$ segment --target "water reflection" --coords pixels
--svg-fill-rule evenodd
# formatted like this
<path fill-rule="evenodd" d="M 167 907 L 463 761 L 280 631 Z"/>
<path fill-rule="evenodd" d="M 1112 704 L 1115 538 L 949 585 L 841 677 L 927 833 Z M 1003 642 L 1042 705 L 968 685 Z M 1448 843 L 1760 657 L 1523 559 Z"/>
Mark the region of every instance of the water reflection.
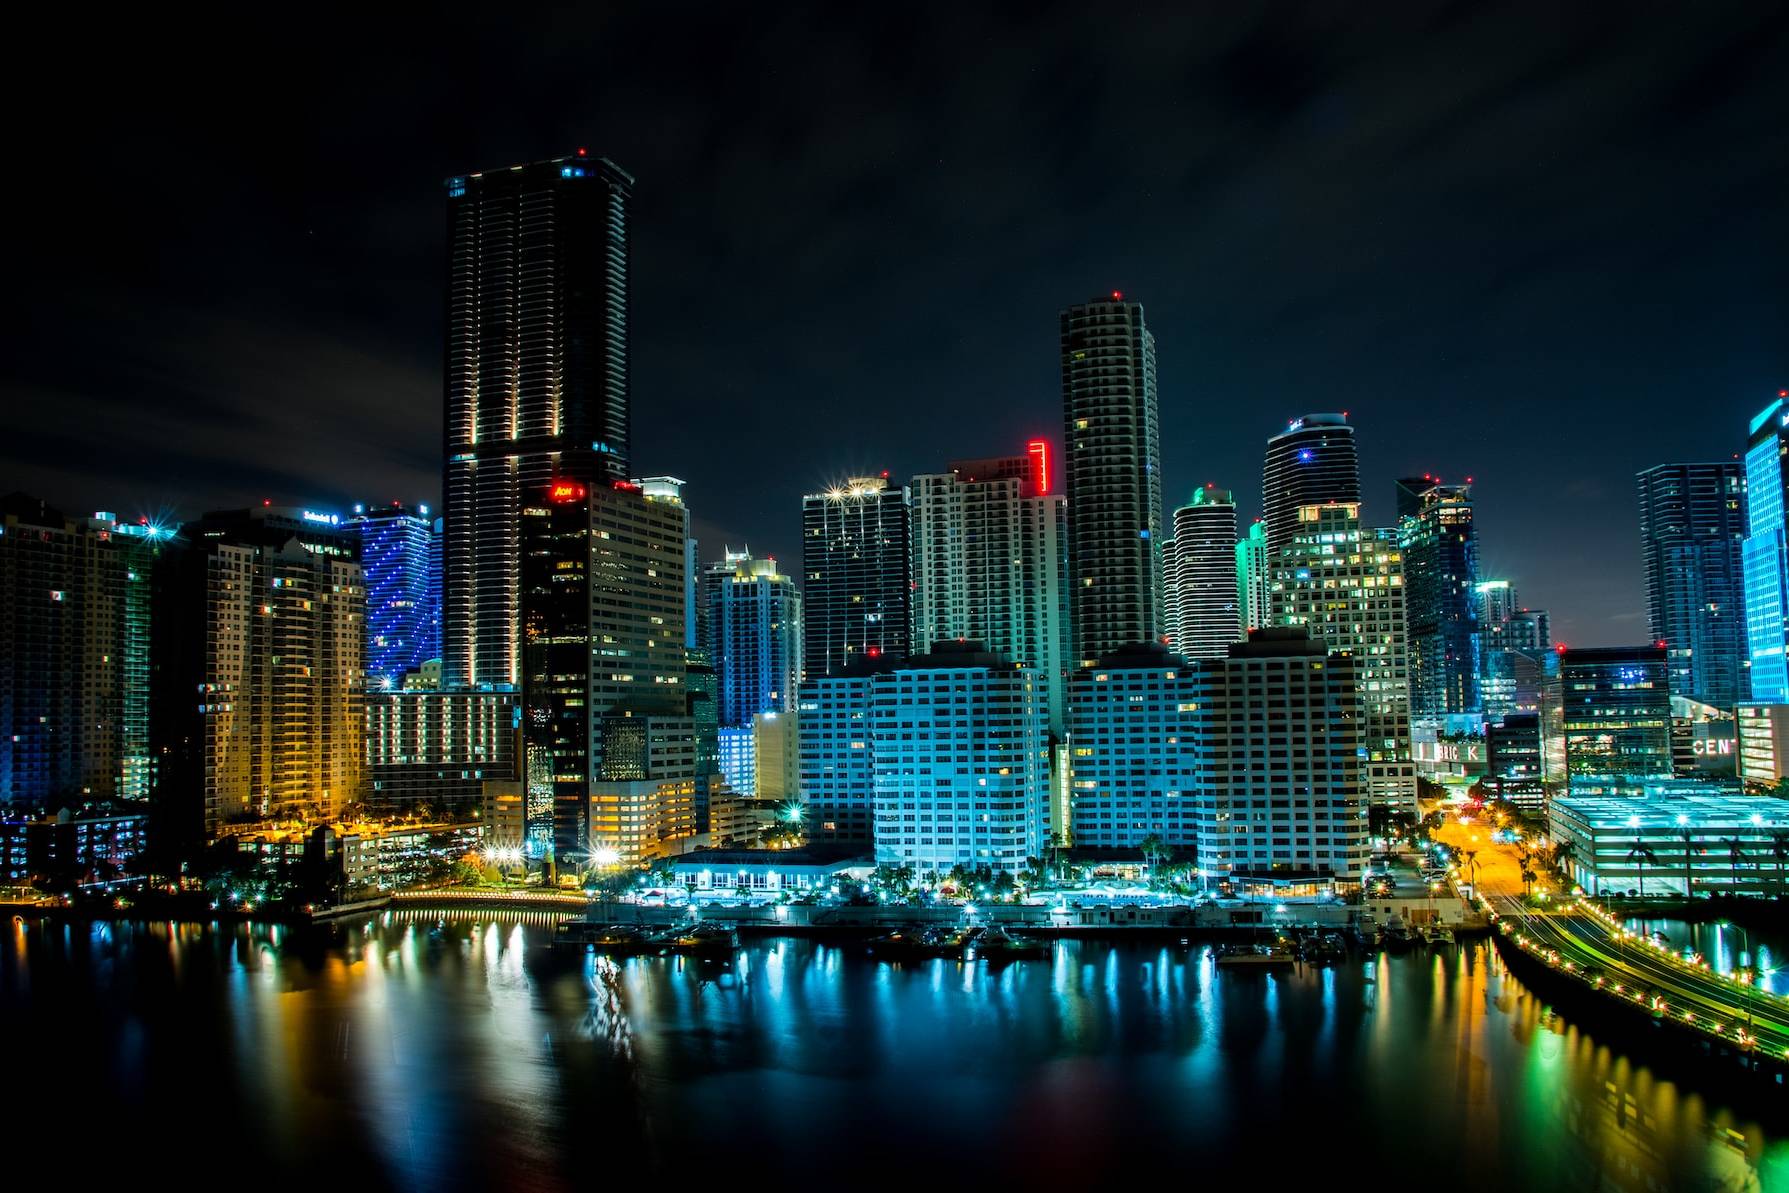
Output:
<path fill-rule="evenodd" d="M 1672 919 L 1635 919 L 1627 920 L 1628 927 L 1646 934 L 1661 933 L 1674 953 L 1695 950 L 1718 972 L 1730 973 L 1748 963 L 1757 965 L 1761 974 L 1761 989 L 1789 997 L 1789 947 L 1774 935 L 1739 927 L 1724 921 L 1693 923 Z"/>
<path fill-rule="evenodd" d="M 660 958 L 619 961 L 547 950 L 553 915 L 406 912 L 322 933 L 185 925 L 14 926 L 0 937 L 0 998 L 11 1058 L 43 1104 L 103 1112 L 111 1146 L 141 1175 L 254 1176 L 256 1185 L 589 1188 L 644 1171 L 694 1176 L 693 1163 L 715 1164 L 714 1181 L 762 1183 L 781 1173 L 839 1185 L 900 1176 L 1084 1186 L 1166 1170 L 1277 1183 L 1294 1173 L 1432 1180 L 1451 1188 L 1759 1189 L 1789 1185 L 1789 1146 L 1721 1107 L 1655 1076 L 1543 1008 L 1480 946 L 1267 975 L 1220 972 L 1202 948 L 1063 942 L 1052 965 L 886 964 L 855 950 L 787 938 L 752 943 L 731 967 Z M 80 1137 L 73 1114 L 45 1126 L 59 1147 Z"/>

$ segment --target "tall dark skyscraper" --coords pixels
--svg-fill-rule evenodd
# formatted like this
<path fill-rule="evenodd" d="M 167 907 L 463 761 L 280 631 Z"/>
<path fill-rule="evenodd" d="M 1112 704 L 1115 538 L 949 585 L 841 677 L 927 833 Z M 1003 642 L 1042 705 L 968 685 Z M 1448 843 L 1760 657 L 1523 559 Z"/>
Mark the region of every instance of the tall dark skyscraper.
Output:
<path fill-rule="evenodd" d="M 1361 495 L 1354 432 L 1343 412 L 1310 414 L 1289 423 L 1287 429 L 1269 439 L 1263 470 L 1263 516 L 1270 562 L 1298 529 L 1300 506 L 1330 503 L 1360 503 Z"/>
<path fill-rule="evenodd" d="M 1163 525 L 1155 342 L 1145 324 L 1143 306 L 1113 291 L 1110 297 L 1070 307 L 1059 314 L 1068 508 L 1070 592 L 1074 623 L 1074 655 L 1084 666 L 1125 646 L 1159 639 L 1164 627 L 1162 560 Z"/>
<path fill-rule="evenodd" d="M 899 659 L 910 654 L 912 591 L 909 493 L 905 487 L 889 485 L 886 475 L 852 479 L 842 485 L 803 498 L 803 545 L 805 634 L 803 653 L 805 678 L 812 680 L 839 673 L 847 665 L 866 658 Z"/>
<path fill-rule="evenodd" d="M 448 684 L 511 685 L 519 680 L 519 510 L 524 499 L 558 478 L 600 485 L 628 478 L 629 437 L 628 379 L 629 203 L 634 178 L 616 165 L 580 149 L 567 157 L 447 180 L 448 222 L 444 535 L 443 681 Z"/>
<path fill-rule="evenodd" d="M 1636 476 L 1651 636 L 1665 645 L 1671 693 L 1727 709 L 1750 697 L 1745 640 L 1743 542 L 1746 530 L 1746 489 L 1743 467 L 1739 460 L 1697 464 L 1665 464 L 1639 472 Z"/>
<path fill-rule="evenodd" d="M 550 835 L 561 857 L 611 847 L 630 863 L 656 855 L 693 830 L 695 746 L 686 682 L 684 573 L 687 514 L 680 500 L 646 495 L 639 484 L 616 480 L 596 487 L 564 478 L 531 493 L 521 512 L 525 680 L 523 733 L 526 806 L 531 836 Z"/>
<path fill-rule="evenodd" d="M 1405 596 L 1411 676 L 1411 712 L 1416 718 L 1481 712 L 1478 611 L 1478 548 L 1470 486 L 1442 484 L 1437 481 L 1415 496 L 1415 512 L 1400 518 L 1398 532 L 1404 560 Z M 1407 482 L 1399 482 L 1399 503 L 1404 506 Z"/>

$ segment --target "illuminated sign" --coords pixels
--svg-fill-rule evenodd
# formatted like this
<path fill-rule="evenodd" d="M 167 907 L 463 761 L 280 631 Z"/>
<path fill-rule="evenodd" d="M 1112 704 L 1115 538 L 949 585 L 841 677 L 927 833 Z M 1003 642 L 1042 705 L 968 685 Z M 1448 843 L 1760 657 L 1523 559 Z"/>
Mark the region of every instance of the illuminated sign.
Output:
<path fill-rule="evenodd" d="M 329 525 L 336 525 L 339 521 L 339 515 L 329 514 L 307 510 L 301 510 L 301 518 L 307 522 Z"/>
<path fill-rule="evenodd" d="M 1713 739 L 1694 739 L 1691 744 L 1692 752 L 1697 755 L 1713 757 L 1731 756 L 1734 752 L 1735 741 L 1731 738 L 1717 738 Z"/>
<path fill-rule="evenodd" d="M 553 483 L 550 489 L 549 496 L 552 501 L 560 503 L 567 503 L 582 500 L 586 495 L 585 486 L 576 482 L 562 481 Z"/>
<path fill-rule="evenodd" d="M 1049 446 L 1047 441 L 1042 439 L 1033 439 L 1027 443 L 1027 452 L 1030 458 L 1032 469 L 1032 478 L 1038 495 L 1045 495 L 1049 493 Z"/>

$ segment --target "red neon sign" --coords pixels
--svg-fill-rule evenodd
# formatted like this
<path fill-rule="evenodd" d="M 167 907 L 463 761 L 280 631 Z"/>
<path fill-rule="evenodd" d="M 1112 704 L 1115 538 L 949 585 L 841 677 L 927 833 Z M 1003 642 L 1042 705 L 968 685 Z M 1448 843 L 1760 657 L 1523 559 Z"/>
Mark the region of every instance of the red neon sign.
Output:
<path fill-rule="evenodd" d="M 1041 438 L 1028 441 L 1027 452 L 1031 463 L 1032 477 L 1037 495 L 1045 495 L 1049 493 L 1049 443 Z"/>
<path fill-rule="evenodd" d="M 551 484 L 549 496 L 552 501 L 560 503 L 567 503 L 582 500 L 586 495 L 585 486 L 580 483 L 569 481 L 562 481 Z"/>
<path fill-rule="evenodd" d="M 616 480 L 612 482 L 612 488 L 617 491 L 630 492 L 642 492 L 642 486 L 633 482 L 622 480 Z"/>

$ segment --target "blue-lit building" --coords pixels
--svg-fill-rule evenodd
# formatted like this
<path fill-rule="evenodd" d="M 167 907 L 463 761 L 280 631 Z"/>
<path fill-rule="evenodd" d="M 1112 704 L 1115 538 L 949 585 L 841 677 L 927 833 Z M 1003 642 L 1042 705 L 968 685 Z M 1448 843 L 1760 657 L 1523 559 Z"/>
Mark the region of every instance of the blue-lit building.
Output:
<path fill-rule="evenodd" d="M 782 573 L 774 559 L 755 559 L 747 552 L 727 552 L 724 562 L 711 568 L 704 577 L 705 621 L 709 636 L 706 645 L 719 679 L 717 709 L 721 727 L 749 727 L 757 713 L 792 711 L 801 674 L 803 643 L 802 596 L 792 577 Z"/>
<path fill-rule="evenodd" d="M 1478 547 L 1469 485 L 1447 485 L 1431 478 L 1400 480 L 1398 491 L 1400 544 L 1402 548 L 1411 679 L 1411 715 L 1418 718 L 1478 713 L 1481 709 L 1478 607 Z"/>
<path fill-rule="evenodd" d="M 358 534 L 367 595 L 366 660 L 370 688 L 398 689 L 404 673 L 419 669 L 424 661 L 440 657 L 441 562 L 439 520 L 430 520 L 428 505 L 411 507 L 394 502 L 387 506 L 355 506 L 355 513 L 345 524 Z"/>
<path fill-rule="evenodd" d="M 1636 476 L 1651 636 L 1667 648 L 1671 693 L 1728 711 L 1748 696 L 1743 589 L 1744 578 L 1742 545 L 1746 532 L 1746 483 L 1739 461 L 1658 465 L 1640 472 Z"/>
<path fill-rule="evenodd" d="M 1563 701 L 1563 732 L 1571 794 L 1638 794 L 1648 781 L 1668 780 L 1674 772 L 1671 739 L 1671 711 L 1665 649 L 1656 647 L 1570 649 L 1563 652 L 1559 663 Z"/>
<path fill-rule="evenodd" d="M 1789 391 L 1783 391 L 1751 421 L 1745 462 L 1747 531 L 1743 546 L 1744 608 L 1752 700 L 1764 703 L 1789 703 L 1789 668 L 1785 660 L 1786 617 L 1789 613 L 1789 568 L 1785 547 L 1784 486 L 1785 457 L 1789 452 L 1789 405 Z"/>

